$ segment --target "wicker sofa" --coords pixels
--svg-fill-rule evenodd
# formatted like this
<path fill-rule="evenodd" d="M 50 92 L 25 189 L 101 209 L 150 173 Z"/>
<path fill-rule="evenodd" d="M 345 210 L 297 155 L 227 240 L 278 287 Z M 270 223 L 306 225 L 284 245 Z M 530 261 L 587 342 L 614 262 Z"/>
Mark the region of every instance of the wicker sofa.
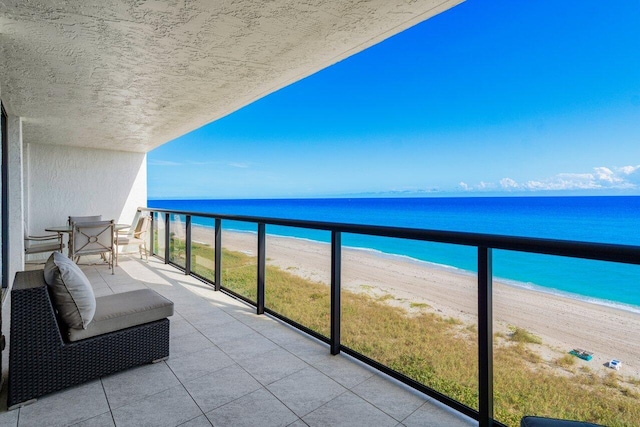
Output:
<path fill-rule="evenodd" d="M 74 337 L 58 316 L 51 298 L 49 288 L 45 282 L 43 270 L 37 270 L 17 273 L 11 295 L 11 316 L 8 391 L 7 406 L 11 409 L 23 406 L 40 396 L 132 367 L 164 359 L 169 356 L 169 321 L 166 317 L 173 314 L 173 303 L 151 290 L 145 289 L 95 298 L 97 307 L 96 314 L 90 329 L 82 330 Z"/>

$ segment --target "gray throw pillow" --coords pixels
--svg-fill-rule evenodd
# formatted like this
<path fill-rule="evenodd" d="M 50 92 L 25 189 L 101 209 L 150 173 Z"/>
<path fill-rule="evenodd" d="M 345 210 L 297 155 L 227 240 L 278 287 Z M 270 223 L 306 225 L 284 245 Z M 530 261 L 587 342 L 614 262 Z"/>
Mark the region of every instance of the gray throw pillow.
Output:
<path fill-rule="evenodd" d="M 66 256 L 58 252 L 53 252 L 47 261 L 44 268 L 45 281 L 52 291 L 54 306 L 65 323 L 71 328 L 86 329 L 94 316 L 96 307 L 96 300 L 90 282 L 78 266 Z"/>

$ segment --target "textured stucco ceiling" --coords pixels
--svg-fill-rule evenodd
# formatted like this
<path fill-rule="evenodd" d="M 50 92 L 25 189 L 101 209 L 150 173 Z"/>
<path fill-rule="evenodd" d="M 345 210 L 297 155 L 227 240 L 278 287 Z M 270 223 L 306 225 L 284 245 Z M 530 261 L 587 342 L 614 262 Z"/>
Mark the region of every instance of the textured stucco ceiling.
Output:
<path fill-rule="evenodd" d="M 23 138 L 25 142 L 79 146 L 129 151 L 145 152 L 201 126 L 224 116 L 270 93 L 343 59 L 457 4 L 462 0 L 151 0 L 75 0 L 0 0 L 0 94 L 10 114 L 23 117 Z"/>

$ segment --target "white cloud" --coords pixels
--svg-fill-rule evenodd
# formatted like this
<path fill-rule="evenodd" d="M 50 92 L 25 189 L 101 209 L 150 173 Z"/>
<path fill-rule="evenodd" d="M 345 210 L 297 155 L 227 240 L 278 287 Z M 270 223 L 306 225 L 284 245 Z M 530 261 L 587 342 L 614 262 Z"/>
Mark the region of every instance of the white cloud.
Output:
<path fill-rule="evenodd" d="M 628 166 L 620 167 L 619 169 L 622 173 L 626 175 L 630 175 L 634 173 L 635 172 L 640 171 L 640 165 L 638 166 Z"/>
<path fill-rule="evenodd" d="M 578 190 L 640 190 L 640 165 L 637 166 L 626 166 L 609 168 L 604 166 L 596 167 L 589 173 L 560 173 L 550 178 L 539 180 L 531 180 L 520 183 L 509 177 L 502 178 L 497 184 L 493 183 L 481 182 L 473 187 L 463 182 L 459 183 L 460 188 L 466 191 L 485 191 L 497 189 L 505 191 L 555 191 Z"/>
<path fill-rule="evenodd" d="M 516 181 L 510 178 L 504 178 L 499 181 L 499 183 L 501 188 L 506 189 L 511 189 L 518 188 L 518 185 Z"/>
<path fill-rule="evenodd" d="M 244 162 L 232 162 L 216 160 L 206 160 L 204 161 L 190 161 L 189 164 L 196 166 L 226 166 L 236 168 L 242 168 L 242 169 L 250 167 L 250 163 Z"/>
<path fill-rule="evenodd" d="M 250 165 L 248 163 L 236 162 L 230 162 L 228 165 L 235 168 L 249 168 Z"/>
<path fill-rule="evenodd" d="M 219 165 L 222 163 L 219 161 L 191 161 L 190 164 L 197 166 L 204 166 Z"/>
<path fill-rule="evenodd" d="M 622 179 L 616 176 L 613 171 L 606 167 L 594 167 L 595 176 L 599 181 L 611 183 L 612 184 L 617 183 L 622 181 Z"/>
<path fill-rule="evenodd" d="M 172 161 L 160 160 L 149 160 L 148 164 L 150 165 L 157 166 L 180 166 L 183 164 L 181 163 Z"/>
<path fill-rule="evenodd" d="M 491 190 L 496 188 L 496 184 L 492 183 L 489 183 L 482 181 L 476 187 L 480 190 Z"/>
<path fill-rule="evenodd" d="M 458 185 L 459 188 L 465 191 L 469 191 L 474 189 L 468 185 L 464 182 L 461 181 Z"/>
<path fill-rule="evenodd" d="M 627 181 L 632 184 L 637 185 L 635 186 L 640 187 L 640 165 L 636 166 L 627 166 L 620 168 L 620 172 L 625 176 Z"/>

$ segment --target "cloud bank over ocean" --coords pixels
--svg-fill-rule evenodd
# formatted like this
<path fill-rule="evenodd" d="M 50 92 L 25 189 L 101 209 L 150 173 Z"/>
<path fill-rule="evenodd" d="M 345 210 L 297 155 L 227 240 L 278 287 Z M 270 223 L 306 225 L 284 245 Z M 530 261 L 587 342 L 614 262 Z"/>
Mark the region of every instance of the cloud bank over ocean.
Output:
<path fill-rule="evenodd" d="M 458 183 L 458 189 L 467 192 L 510 192 L 567 191 L 594 190 L 640 190 L 640 165 L 608 168 L 603 166 L 593 168 L 593 172 L 581 173 L 560 173 L 552 177 L 541 180 L 531 180 L 524 182 L 518 182 L 513 179 L 506 177 L 496 182 L 481 182 L 475 185 L 470 185 L 464 182 Z"/>

